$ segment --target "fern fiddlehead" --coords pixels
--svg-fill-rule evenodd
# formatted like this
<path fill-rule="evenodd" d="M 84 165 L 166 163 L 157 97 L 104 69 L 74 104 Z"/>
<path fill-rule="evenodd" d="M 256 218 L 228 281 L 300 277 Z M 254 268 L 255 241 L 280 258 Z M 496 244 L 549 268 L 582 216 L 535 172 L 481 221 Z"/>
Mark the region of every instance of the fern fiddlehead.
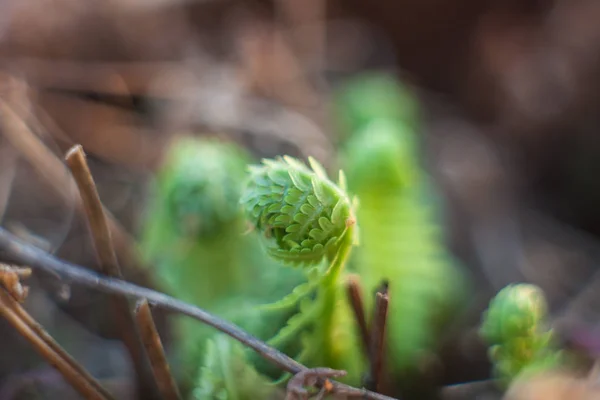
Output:
<path fill-rule="evenodd" d="M 243 271 L 239 271 L 235 262 L 243 245 L 238 239 L 238 233 L 243 230 L 243 218 L 238 209 L 238 202 L 249 157 L 238 148 L 229 143 L 186 137 L 173 141 L 158 173 L 152 196 L 153 203 L 149 205 L 142 238 L 142 252 L 155 267 L 161 280 L 169 291 L 178 293 L 185 300 L 200 304 L 204 304 L 226 293 L 233 293 L 244 281 Z M 220 267 L 208 269 L 200 268 L 197 263 Z"/>
<path fill-rule="evenodd" d="M 341 165 L 347 173 L 349 189 L 360 199 L 357 215 L 361 223 L 361 245 L 354 254 L 351 265 L 359 274 L 364 287 L 367 311 L 373 310 L 373 292 L 386 280 L 389 286 L 387 361 L 392 373 L 403 373 L 417 370 L 424 355 L 434 353 L 444 326 L 458 306 L 464 279 L 445 247 L 444 233 L 441 224 L 437 197 L 421 163 L 419 141 L 415 127 L 419 125 L 414 101 L 405 100 L 411 96 L 391 78 L 367 76 L 349 84 L 345 92 L 338 97 L 338 107 L 349 115 L 346 120 L 354 123 L 344 127 L 349 130 L 341 155 Z M 371 106 L 380 102 L 380 97 L 391 101 L 382 110 Z M 357 104 L 364 104 L 366 110 L 353 117 L 360 108 Z M 388 93 L 382 96 L 381 89 Z"/>
<path fill-rule="evenodd" d="M 291 340 L 300 340 L 302 349 L 296 360 L 313 367 L 324 366 L 348 370 L 346 381 L 358 382 L 364 366 L 351 313 L 345 297 L 341 277 L 346 262 L 357 237 L 357 226 L 352 202 L 346 192 L 344 175 L 341 171 L 337 186 L 329 179 L 321 165 L 313 159 L 309 159 L 311 168 L 293 158 L 287 157 L 263 161 L 262 165 L 251 167 L 248 182 L 241 200 L 248 218 L 260 234 L 266 252 L 272 257 L 292 266 L 301 267 L 307 272 L 308 281 L 295 290 L 291 295 L 274 304 L 271 308 L 284 307 L 299 302 L 301 311 L 292 317 L 283 329 L 268 342 L 278 348 Z M 314 299 L 310 294 L 314 290 Z"/>
<path fill-rule="evenodd" d="M 247 229 L 244 215 L 239 205 L 239 200 L 246 176 L 246 168 L 251 158 L 240 148 L 232 143 L 183 136 L 171 144 L 159 171 L 144 222 L 141 241 L 142 252 L 153 267 L 163 289 L 183 300 L 196 304 L 232 321 L 259 337 L 272 335 L 286 319 L 286 311 L 263 319 L 254 312 L 255 303 L 273 300 L 285 293 L 302 278 L 302 274 L 281 269 L 279 264 L 265 257 L 256 234 L 243 235 Z M 184 381 L 196 380 L 197 369 L 204 357 L 207 340 L 216 334 L 212 329 L 187 318 L 174 318 L 175 328 L 179 337 L 176 341 L 177 353 Z M 255 283 L 254 279 L 261 280 L 261 285 Z M 261 286 L 271 289 L 265 291 Z"/>
<path fill-rule="evenodd" d="M 556 347 L 553 331 L 547 327 L 547 307 L 544 295 L 539 287 L 529 284 L 514 284 L 504 288 L 493 298 L 484 314 L 480 330 L 480 335 L 489 345 L 489 356 L 494 365 L 494 374 L 499 380 L 502 385 L 507 385 L 517 378 L 527 374 L 540 372 L 558 367 L 565 361 L 562 352 Z"/>

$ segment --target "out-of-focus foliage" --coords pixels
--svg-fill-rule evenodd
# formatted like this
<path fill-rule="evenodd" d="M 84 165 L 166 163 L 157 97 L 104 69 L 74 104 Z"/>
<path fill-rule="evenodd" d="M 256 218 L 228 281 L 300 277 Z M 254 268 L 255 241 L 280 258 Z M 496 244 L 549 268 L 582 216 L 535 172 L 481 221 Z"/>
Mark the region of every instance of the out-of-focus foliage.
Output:
<path fill-rule="evenodd" d="M 388 363 L 395 373 L 413 373 L 427 354 L 436 350 L 445 326 L 455 316 L 464 297 L 465 279 L 463 272 L 446 248 L 438 196 L 425 170 L 421 165 L 420 132 L 421 127 L 418 103 L 414 95 L 394 78 L 387 75 L 367 74 L 347 83 L 336 100 L 340 118 L 351 123 L 346 125 L 345 140 L 340 156 L 342 166 L 347 173 L 349 190 L 360 199 L 357 215 L 361 225 L 361 242 L 352 259 L 352 267 L 360 276 L 365 292 L 367 313 L 373 311 L 374 291 L 384 282 L 388 283 L 390 298 L 387 329 Z"/>
<path fill-rule="evenodd" d="M 257 308 L 258 304 L 272 301 L 285 295 L 298 283 L 302 276 L 298 271 L 283 268 L 264 254 L 255 232 L 248 232 L 239 201 L 250 157 L 233 144 L 204 139 L 182 138 L 173 143 L 158 174 L 152 201 L 148 208 L 142 240 L 142 250 L 165 290 L 181 299 L 201 306 L 233 322 L 258 337 L 265 339 L 276 333 L 293 310 L 284 310 L 266 315 Z M 217 334 L 213 329 L 188 318 L 177 317 L 176 324 L 178 337 L 176 341 L 177 364 L 182 366 L 183 379 L 208 382 L 201 377 L 195 379 L 199 365 L 213 365 L 207 357 L 212 357 L 222 346 L 214 347 L 212 353 L 206 353 L 207 339 Z M 221 339 L 213 339 L 220 343 Z"/>
<path fill-rule="evenodd" d="M 493 298 L 484 316 L 480 330 L 480 334 L 490 346 L 489 356 L 494 364 L 494 374 L 503 384 L 508 385 L 516 378 L 525 374 L 537 373 L 559 367 L 564 361 L 563 355 L 554 342 L 554 332 L 546 326 L 547 310 L 546 300 L 541 289 L 534 285 L 528 284 L 516 284 L 505 287 Z"/>

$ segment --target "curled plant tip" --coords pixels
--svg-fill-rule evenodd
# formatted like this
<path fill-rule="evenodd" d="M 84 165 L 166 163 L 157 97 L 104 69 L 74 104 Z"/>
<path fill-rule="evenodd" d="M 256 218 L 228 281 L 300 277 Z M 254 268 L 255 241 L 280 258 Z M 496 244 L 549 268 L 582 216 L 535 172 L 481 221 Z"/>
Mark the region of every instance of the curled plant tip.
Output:
<path fill-rule="evenodd" d="M 20 279 L 25 279 L 31 276 L 31 269 L 13 266 L 4 264 L 0 264 L 0 283 L 13 299 L 19 302 L 23 302 L 26 298 L 28 293 L 28 287 L 22 286 Z"/>
<path fill-rule="evenodd" d="M 547 307 L 544 295 L 540 288 L 534 285 L 528 284 L 518 284 L 505 287 L 497 294 L 491 302 L 485 314 L 484 322 L 481 328 L 481 334 L 489 343 L 496 344 L 508 341 L 515 337 L 526 336 L 530 335 L 539 328 L 539 325 L 543 322 L 547 312 Z"/>
<path fill-rule="evenodd" d="M 482 338 L 490 345 L 489 356 L 494 365 L 495 374 L 502 384 L 508 385 L 516 378 L 526 373 L 543 372 L 560 366 L 562 362 L 562 352 L 555 348 L 553 332 L 546 327 L 547 305 L 543 292 L 539 287 L 529 284 L 515 284 L 508 286 L 501 290 L 491 302 L 484 316 L 480 331 Z"/>
<path fill-rule="evenodd" d="M 190 137 L 179 139 L 172 143 L 159 176 L 159 189 L 165 199 L 165 207 L 172 221 L 176 221 L 177 229 L 182 233 L 195 236 L 213 235 L 222 228 L 228 226 L 240 216 L 238 203 L 241 187 L 239 183 L 243 182 L 245 166 L 248 160 L 241 150 L 230 144 L 213 140 L 200 140 Z"/>
<path fill-rule="evenodd" d="M 298 305 L 298 312 L 289 318 L 285 327 L 279 330 L 267 343 L 277 348 L 284 349 L 298 342 L 300 349 L 294 350 L 294 359 L 310 367 L 323 366 L 349 371 L 344 380 L 349 383 L 358 382 L 365 366 L 360 347 L 358 334 L 345 293 L 344 282 L 341 277 L 352 249 L 357 242 L 357 224 L 352 202 L 346 192 L 345 177 L 341 171 L 337 184 L 330 180 L 322 167 L 316 160 L 309 158 L 310 167 L 291 157 L 285 156 L 280 158 L 263 160 L 261 165 L 250 167 L 250 174 L 240 201 L 250 222 L 255 226 L 267 253 L 274 259 L 291 266 L 302 266 L 308 282 L 298 286 L 288 295 L 282 299 L 266 306 L 270 309 L 280 309 Z"/>
<path fill-rule="evenodd" d="M 320 397 L 329 391 L 330 394 L 333 390 L 333 386 L 327 378 L 336 378 L 346 376 L 346 371 L 332 369 L 330 368 L 313 368 L 304 370 L 298 373 L 288 382 L 286 400 L 296 400 L 294 399 L 307 400 L 309 397 L 309 393 L 305 386 L 315 386 L 320 380 L 324 380 L 321 391 L 319 393 Z"/>
<path fill-rule="evenodd" d="M 282 158 L 263 160 L 262 165 L 250 167 L 250 176 L 242 197 L 241 202 L 249 219 L 261 234 L 268 253 L 273 257 L 283 262 L 304 265 L 314 265 L 326 258 L 331 261 L 341 248 L 347 244 L 346 237 L 352 235 L 351 239 L 355 240 L 353 229 L 356 223 L 351 200 L 345 192 L 345 181 L 341 173 L 338 185 L 329 180 L 323 168 L 316 160 L 309 158 L 311 169 L 293 157 L 285 156 Z"/>

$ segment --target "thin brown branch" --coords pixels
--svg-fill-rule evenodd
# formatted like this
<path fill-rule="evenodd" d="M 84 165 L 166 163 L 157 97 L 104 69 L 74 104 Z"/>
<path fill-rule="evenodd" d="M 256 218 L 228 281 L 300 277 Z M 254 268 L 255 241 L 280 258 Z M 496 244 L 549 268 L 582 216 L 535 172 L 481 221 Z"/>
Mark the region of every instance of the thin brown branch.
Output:
<path fill-rule="evenodd" d="M 80 193 L 83 205 L 94 241 L 95 248 L 100 262 L 102 272 L 110 276 L 122 278 L 122 275 L 117 260 L 116 254 L 113 247 L 112 239 L 102 204 L 99 197 L 94 180 L 89 169 L 84 151 L 80 145 L 75 145 L 68 151 L 65 159 L 72 173 Z"/>
<path fill-rule="evenodd" d="M 18 302 L 23 302 L 27 296 L 28 292 L 28 288 L 21 285 L 21 279 L 27 279 L 31 274 L 31 269 L 16 267 L 0 263 L 0 284 L 12 298 Z"/>
<path fill-rule="evenodd" d="M 308 399 L 309 395 L 308 390 L 303 386 L 322 386 L 322 389 L 317 396 L 321 396 L 327 393 L 333 393 L 335 389 L 328 378 L 336 378 L 346 376 L 346 371 L 336 370 L 328 368 L 315 368 L 313 369 L 306 369 L 296 374 L 288 383 L 287 387 L 286 400 L 294 400 L 298 399 L 303 400 Z"/>
<path fill-rule="evenodd" d="M 371 373 L 370 376 L 371 384 L 374 391 L 381 391 L 382 379 L 382 373 L 384 361 L 384 350 L 387 321 L 387 316 L 389 299 L 386 287 L 376 293 L 375 311 L 371 329 L 370 354 Z"/>
<path fill-rule="evenodd" d="M 38 335 L 20 315 L 14 310 L 21 307 L 2 288 L 0 291 L 0 314 L 16 329 L 18 333 L 32 345 L 39 354 L 43 357 L 62 374 L 67 382 L 83 396 L 87 399 L 94 400 L 108 400 L 113 398 L 105 389 L 99 390 L 102 387 L 88 374 L 81 374 L 82 368 L 78 369 L 74 368 L 75 361 L 63 358 L 65 354 L 64 349 L 60 355 L 48 342 Z M 61 347 L 54 342 L 55 347 Z M 24 310 L 22 312 L 26 314 Z"/>
<path fill-rule="evenodd" d="M 70 283 L 76 284 L 111 294 L 117 294 L 139 299 L 147 299 L 150 304 L 165 310 L 189 316 L 210 326 L 229 336 L 257 352 L 261 356 L 283 370 L 295 374 L 308 368 L 231 323 L 220 318 L 200 308 L 154 290 L 142 287 L 116 278 L 106 277 L 88 269 L 61 260 L 19 239 L 4 229 L 0 227 L 0 251 L 3 255 L 21 264 L 53 274 L 57 274 Z M 336 391 L 345 393 L 352 397 L 356 396 L 371 400 L 393 400 L 393 398 L 364 389 L 359 389 L 340 383 L 331 381 Z"/>
<path fill-rule="evenodd" d="M 176 383 L 171 373 L 158 332 L 154 323 L 149 304 L 145 298 L 138 305 L 135 312 L 136 318 L 146 350 L 149 356 L 154 375 L 160 391 L 163 397 L 167 400 L 180 400 L 181 396 Z"/>
<path fill-rule="evenodd" d="M 73 197 L 73 191 L 75 187 L 72 176 L 68 174 L 62 161 L 52 152 L 44 144 L 30 129 L 18 112 L 6 102 L 0 99 L 0 124 L 4 136 L 7 140 L 37 171 L 43 177 L 49 182 L 56 195 L 61 196 L 65 204 L 72 204 L 74 200 L 78 211 L 83 214 L 85 213 L 82 202 Z M 104 209 L 104 213 L 113 239 L 118 258 L 122 263 L 127 265 L 129 269 L 134 269 L 140 271 L 145 270 L 141 266 L 133 239 L 108 210 Z"/>
<path fill-rule="evenodd" d="M 369 332 L 364 309 L 364 303 L 362 295 L 362 290 L 359 278 L 357 275 L 352 275 L 348 277 L 347 284 L 347 293 L 359 330 L 365 352 L 368 356 L 369 350 L 369 345 L 370 341 L 369 336 Z"/>
<path fill-rule="evenodd" d="M 67 363 L 74 372 L 78 375 L 80 379 L 84 380 L 107 400 L 112 400 L 113 396 L 92 376 L 74 359 L 70 356 L 68 352 L 62 348 L 42 326 L 16 301 L 1 290 L 0 291 L 0 296 L 4 306 L 8 305 L 11 309 L 31 331 L 39 337 L 56 355 Z"/>
<path fill-rule="evenodd" d="M 99 198 L 95 184 L 87 163 L 85 155 L 81 146 L 77 145 L 70 149 L 66 156 L 66 161 L 71 170 L 80 193 L 83 205 L 89 224 L 100 265 L 101 271 L 106 275 L 117 278 L 122 278 L 121 272 L 113 246 L 112 239 L 102 204 Z M 139 328 L 136 323 L 127 298 L 121 295 L 114 295 L 112 300 L 121 338 L 128 350 L 138 377 L 140 389 L 147 397 L 155 392 L 153 385 L 154 381 L 148 360 L 144 351 L 143 341 L 139 334 Z"/>
<path fill-rule="evenodd" d="M 103 208 L 98 195 L 94 180 L 87 164 L 86 157 L 81 146 L 77 144 L 67 152 L 66 161 L 72 173 L 79 190 L 92 234 L 94 242 L 103 273 L 115 277 L 122 277 L 117 261 L 116 254 L 113 249 L 112 240 L 105 217 Z"/>

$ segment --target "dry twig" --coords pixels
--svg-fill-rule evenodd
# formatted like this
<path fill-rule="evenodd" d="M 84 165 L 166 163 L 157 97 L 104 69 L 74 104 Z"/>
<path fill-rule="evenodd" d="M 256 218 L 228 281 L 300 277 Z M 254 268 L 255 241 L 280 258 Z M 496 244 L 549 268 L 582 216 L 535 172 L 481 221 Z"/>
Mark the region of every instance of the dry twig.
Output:
<path fill-rule="evenodd" d="M 140 328 L 141 335 L 153 370 L 155 379 L 162 395 L 166 400 L 177 400 L 182 399 L 176 383 L 171 373 L 159 335 L 156 329 L 148 302 L 144 299 L 138 305 L 135 312 L 137 323 Z"/>
<path fill-rule="evenodd" d="M 27 268 L 21 268 L 0 263 L 0 284 L 8 293 L 13 299 L 19 302 L 23 302 L 27 296 L 28 292 L 28 288 L 22 286 L 20 280 L 28 278 L 31 274 L 31 269 Z"/>
<path fill-rule="evenodd" d="M 328 368 L 316 368 L 312 369 L 307 369 L 298 373 L 288 382 L 287 389 L 286 400 L 293 400 L 297 399 L 304 400 L 308 400 L 309 396 L 309 392 L 303 386 L 314 386 L 319 385 L 322 387 L 316 399 L 322 398 L 327 393 L 331 393 L 335 392 L 335 387 L 333 386 L 328 378 L 342 377 L 346 375 L 345 371 L 336 370 Z M 343 394 L 340 390 L 338 394 Z"/>
<path fill-rule="evenodd" d="M 31 131 L 25 122 L 13 108 L 6 102 L 0 99 L 0 124 L 4 136 L 8 141 L 51 185 L 57 195 L 62 196 L 63 201 L 67 204 L 73 203 L 73 180 L 60 159 L 46 147 L 42 141 Z M 135 252 L 134 240 L 130 236 L 109 211 L 104 208 L 104 213 L 113 239 L 118 258 L 131 269 L 142 270 L 138 256 Z M 82 213 L 85 211 L 81 202 L 76 200 L 77 210 Z"/>
<path fill-rule="evenodd" d="M 184 314 L 208 325 L 231 337 L 257 352 L 262 357 L 288 372 L 296 374 L 308 368 L 256 338 L 233 324 L 207 312 L 202 309 L 162 293 L 127 282 L 116 278 L 106 277 L 87 269 L 61 260 L 19 239 L 4 229 L 0 227 L 0 251 L 22 264 L 53 274 L 57 274 L 67 281 L 107 293 L 116 294 L 142 299 L 147 299 L 149 303 L 168 311 Z M 336 391 L 343 392 L 351 397 L 355 396 L 370 400 L 393 400 L 393 398 L 366 390 L 356 388 L 337 382 L 331 381 Z"/>
<path fill-rule="evenodd" d="M 86 213 L 102 272 L 110 277 L 122 278 L 115 251 L 112 243 L 112 239 L 102 205 L 100 201 L 94 181 L 86 161 L 85 155 L 81 146 L 76 145 L 67 152 L 66 161 L 70 168 L 81 195 L 83 206 Z M 138 384 L 144 395 L 151 396 L 156 393 L 153 385 L 154 381 L 144 349 L 143 341 L 139 334 L 139 328 L 136 323 L 127 298 L 122 295 L 115 295 L 112 300 L 117 321 L 120 327 L 121 339 L 127 348 L 135 368 L 138 378 Z"/>
<path fill-rule="evenodd" d="M 376 391 L 381 391 L 384 351 L 385 337 L 387 321 L 387 315 L 389 299 L 387 290 L 387 286 L 376 293 L 376 300 L 374 317 L 370 334 L 370 347 L 369 356 L 371 367 L 370 381 L 372 389 Z"/>
<path fill-rule="evenodd" d="M 21 269 L 2 265 L 2 285 L 10 285 L 0 289 L 0 313 L 17 331 L 23 337 L 32 344 L 36 351 L 61 373 L 65 378 L 77 391 L 88 399 L 109 400 L 113 399 L 112 395 L 105 389 L 55 341 L 19 303 L 22 299 L 14 299 L 14 295 L 23 295 L 27 292 L 22 289 L 18 277 L 27 277 L 31 273 L 31 269 Z"/>
<path fill-rule="evenodd" d="M 362 296 L 362 291 L 359 279 L 357 275 L 352 275 L 348 278 L 347 285 L 347 294 L 358 326 L 365 352 L 368 356 L 369 350 L 369 343 L 370 343 L 368 326 L 366 320 L 364 309 L 364 302 Z"/>

